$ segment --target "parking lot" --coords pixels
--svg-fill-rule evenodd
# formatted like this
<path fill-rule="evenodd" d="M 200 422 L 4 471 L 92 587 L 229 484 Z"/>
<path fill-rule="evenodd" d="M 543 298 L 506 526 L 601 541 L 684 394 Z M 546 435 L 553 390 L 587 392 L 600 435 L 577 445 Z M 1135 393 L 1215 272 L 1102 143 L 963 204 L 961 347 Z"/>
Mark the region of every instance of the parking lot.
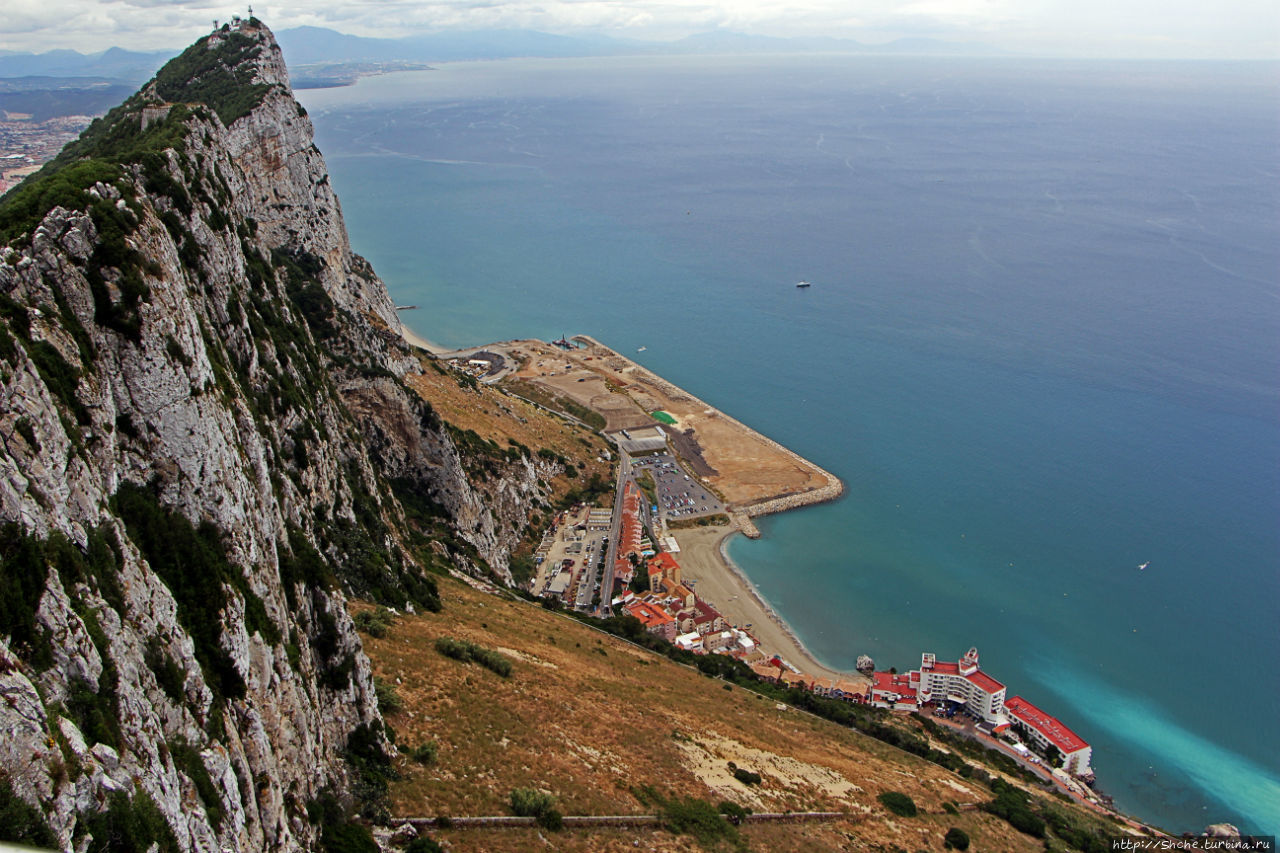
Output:
<path fill-rule="evenodd" d="M 641 471 L 648 471 L 656 483 L 656 494 L 660 513 L 670 520 L 699 517 L 725 512 L 718 499 L 705 485 L 685 471 L 670 452 L 634 458 L 633 465 L 639 478 Z"/>
<path fill-rule="evenodd" d="M 608 529 L 592 529 L 588 522 L 590 507 L 584 507 L 562 518 L 538 551 L 538 564 L 536 573 L 529 586 L 534 595 L 554 597 L 583 609 L 590 606 L 600 584 L 600 565 L 607 543 Z"/>

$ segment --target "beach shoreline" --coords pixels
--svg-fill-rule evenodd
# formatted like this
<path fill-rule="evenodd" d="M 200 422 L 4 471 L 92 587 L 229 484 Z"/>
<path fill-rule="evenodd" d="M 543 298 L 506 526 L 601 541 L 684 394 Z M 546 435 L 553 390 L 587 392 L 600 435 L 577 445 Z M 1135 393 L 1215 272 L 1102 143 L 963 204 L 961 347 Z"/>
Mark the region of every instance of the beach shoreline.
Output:
<path fill-rule="evenodd" d="M 681 549 L 675 556 L 681 564 L 686 581 L 693 579 L 697 596 L 709 602 L 731 623 L 741 627 L 751 624 L 749 632 L 756 637 L 766 655 L 779 657 L 807 675 L 849 681 L 864 685 L 870 683 L 866 676 L 856 671 L 841 671 L 825 665 L 805 646 L 793 629 L 773 608 L 727 552 L 730 537 L 742 532 L 730 524 L 671 531 Z"/>
<path fill-rule="evenodd" d="M 401 337 L 411 346 L 421 349 L 433 355 L 438 355 L 451 351 L 446 348 L 434 343 L 419 335 L 402 322 L 400 328 Z"/>

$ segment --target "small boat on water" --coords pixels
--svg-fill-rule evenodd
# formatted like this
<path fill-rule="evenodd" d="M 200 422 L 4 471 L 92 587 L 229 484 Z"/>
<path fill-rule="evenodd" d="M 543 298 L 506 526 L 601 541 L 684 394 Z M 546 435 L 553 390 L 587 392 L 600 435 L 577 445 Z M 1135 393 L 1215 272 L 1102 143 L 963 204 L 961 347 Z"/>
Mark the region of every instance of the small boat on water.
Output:
<path fill-rule="evenodd" d="M 643 352 L 647 350 L 647 346 L 640 346 L 637 350 L 637 352 Z"/>
<path fill-rule="evenodd" d="M 1149 560 L 1148 562 L 1141 563 L 1138 567 L 1139 570 L 1145 570 L 1150 564 Z"/>
<path fill-rule="evenodd" d="M 807 288 L 811 286 L 811 282 L 804 280 L 800 280 L 796 285 L 797 288 Z"/>

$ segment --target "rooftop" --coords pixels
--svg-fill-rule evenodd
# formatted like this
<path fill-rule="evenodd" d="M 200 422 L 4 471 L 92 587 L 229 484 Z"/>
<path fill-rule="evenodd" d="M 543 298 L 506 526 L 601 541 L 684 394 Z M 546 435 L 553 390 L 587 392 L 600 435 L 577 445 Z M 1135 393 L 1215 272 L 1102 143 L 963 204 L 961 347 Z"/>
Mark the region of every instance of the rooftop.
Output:
<path fill-rule="evenodd" d="M 777 680 L 781 675 L 782 669 L 778 666 L 766 663 L 751 664 L 751 668 L 756 675 L 760 677 L 773 680 Z"/>
<path fill-rule="evenodd" d="M 672 617 L 660 608 L 646 601 L 637 601 L 626 606 L 630 614 L 640 620 L 646 628 L 675 621 Z"/>
<path fill-rule="evenodd" d="M 1018 695 L 1006 701 L 1005 710 L 1010 716 L 1038 731 L 1063 753 L 1068 754 L 1087 747 L 1088 743 L 1055 718 Z"/>
<path fill-rule="evenodd" d="M 895 693 L 903 697 L 912 698 L 916 697 L 916 690 L 908 673 L 893 673 L 881 671 L 874 673 L 873 690 L 877 692 Z"/>
<path fill-rule="evenodd" d="M 1005 689 L 1005 685 L 987 674 L 979 670 L 966 676 L 967 679 L 989 694 Z"/>
<path fill-rule="evenodd" d="M 678 563 L 672 555 L 666 552 L 662 552 L 649 559 L 650 570 L 656 567 L 662 570 L 667 570 L 674 571 L 680 568 Z"/>

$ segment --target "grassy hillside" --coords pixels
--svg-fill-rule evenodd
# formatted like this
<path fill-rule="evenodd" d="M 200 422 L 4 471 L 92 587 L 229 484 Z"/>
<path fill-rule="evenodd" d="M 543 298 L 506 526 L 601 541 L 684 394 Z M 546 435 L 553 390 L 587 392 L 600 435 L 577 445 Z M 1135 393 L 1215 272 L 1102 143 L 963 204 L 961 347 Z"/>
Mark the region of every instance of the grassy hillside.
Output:
<path fill-rule="evenodd" d="M 427 400 L 451 429 L 461 445 L 471 442 L 488 443 L 497 448 L 525 448 L 529 455 L 566 462 L 567 471 L 548 484 L 551 502 L 561 502 L 573 491 L 589 491 L 593 478 L 606 486 L 602 498 L 607 506 L 611 503 L 613 466 L 598 459 L 610 447 L 597 433 L 547 413 L 519 399 L 477 382 L 425 356 L 421 356 L 421 372 L 406 377 L 406 383 Z"/>
<path fill-rule="evenodd" d="M 993 800 L 989 788 L 880 742 L 714 679 L 537 606 L 445 581 L 443 613 L 397 617 L 385 636 L 364 638 L 376 672 L 400 702 L 400 710 L 387 715 L 403 751 L 390 792 L 392 815 L 403 817 L 511 815 L 511 791 L 522 787 L 553 794 L 556 808 L 565 815 L 652 814 L 671 798 L 696 798 L 714 805 L 726 801 L 760 812 L 825 810 L 845 812 L 848 817 L 825 823 L 741 826 L 739 839 L 702 840 L 656 828 L 606 829 L 435 829 L 432 836 L 458 850 L 635 850 L 753 849 L 758 850 L 942 850 L 948 828 L 963 829 L 975 850 L 1044 851 L 1045 841 L 1017 831 L 1006 821 L 968 806 Z M 512 663 L 509 676 L 443 655 L 435 646 L 440 638 L 454 638 L 500 654 Z M 910 796 L 920 814 L 910 818 L 893 815 L 878 799 L 888 791 Z M 410 754 L 425 744 L 435 744 L 435 761 L 419 763 Z M 759 785 L 735 779 L 734 769 L 759 774 Z M 1052 808 L 1074 816 L 1075 808 L 1058 802 Z M 1052 837 L 1049 849 L 1066 849 Z"/>

